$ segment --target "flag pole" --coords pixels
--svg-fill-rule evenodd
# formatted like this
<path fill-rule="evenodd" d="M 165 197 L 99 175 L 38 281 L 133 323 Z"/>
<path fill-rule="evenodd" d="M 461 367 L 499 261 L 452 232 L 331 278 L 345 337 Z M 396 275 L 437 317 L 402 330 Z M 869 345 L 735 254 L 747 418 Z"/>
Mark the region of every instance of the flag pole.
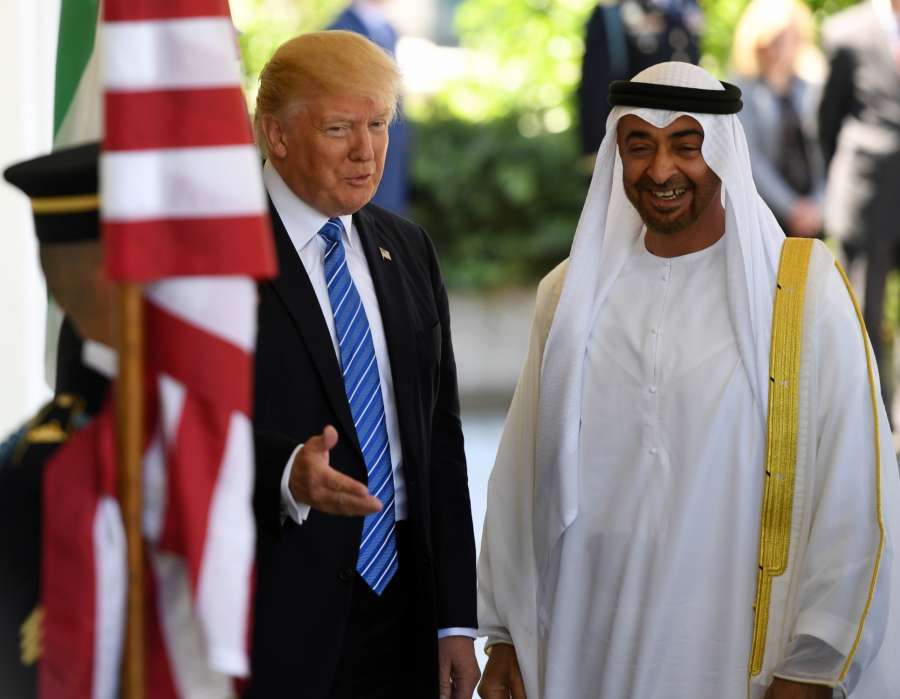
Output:
<path fill-rule="evenodd" d="M 117 326 L 119 357 L 119 370 L 116 390 L 118 450 L 119 454 L 119 493 L 126 535 L 128 579 L 126 610 L 126 630 L 123 663 L 121 696 L 125 699 L 144 699 L 144 580 L 142 534 L 142 468 L 144 407 L 143 402 L 143 298 L 141 285 L 132 283 L 121 283 L 118 288 Z"/>

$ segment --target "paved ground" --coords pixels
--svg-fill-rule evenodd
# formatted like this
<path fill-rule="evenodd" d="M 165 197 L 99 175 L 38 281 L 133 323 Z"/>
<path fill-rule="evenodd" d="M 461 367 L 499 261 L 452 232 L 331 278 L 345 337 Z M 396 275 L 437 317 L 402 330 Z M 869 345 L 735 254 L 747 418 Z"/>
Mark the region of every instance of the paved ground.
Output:
<path fill-rule="evenodd" d="M 476 542 L 476 547 L 480 550 L 481 536 L 486 504 L 488 478 L 492 469 L 505 417 L 505 410 L 493 410 L 489 411 L 464 411 L 462 417 L 469 478 L 469 485 Z M 476 650 L 482 669 L 486 660 L 483 651 L 483 638 L 476 642 Z"/>

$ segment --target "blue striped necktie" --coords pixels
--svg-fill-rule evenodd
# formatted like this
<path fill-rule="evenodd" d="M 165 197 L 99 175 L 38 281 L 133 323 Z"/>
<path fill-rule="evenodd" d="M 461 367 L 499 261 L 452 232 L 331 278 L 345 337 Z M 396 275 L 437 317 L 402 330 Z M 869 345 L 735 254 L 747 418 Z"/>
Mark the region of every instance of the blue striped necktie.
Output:
<path fill-rule="evenodd" d="M 383 507 L 381 511 L 365 517 L 356 570 L 377 595 L 381 595 L 398 568 L 395 534 L 394 492 L 392 464 L 377 362 L 369 323 L 358 292 L 350 274 L 341 237 L 344 227 L 339 218 L 331 218 L 318 233 L 327 242 L 324 263 L 325 277 L 337 335 L 344 386 L 367 471 L 369 492 L 381 500 Z"/>

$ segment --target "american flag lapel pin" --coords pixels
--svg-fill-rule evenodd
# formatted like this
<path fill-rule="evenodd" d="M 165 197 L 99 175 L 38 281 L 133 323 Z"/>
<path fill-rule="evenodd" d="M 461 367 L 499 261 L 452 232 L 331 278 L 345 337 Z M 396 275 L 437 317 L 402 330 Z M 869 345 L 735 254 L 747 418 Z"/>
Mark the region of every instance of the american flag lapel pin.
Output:
<path fill-rule="evenodd" d="M 391 253 L 383 247 L 379 247 L 379 249 L 382 259 L 388 261 L 392 261 Z"/>

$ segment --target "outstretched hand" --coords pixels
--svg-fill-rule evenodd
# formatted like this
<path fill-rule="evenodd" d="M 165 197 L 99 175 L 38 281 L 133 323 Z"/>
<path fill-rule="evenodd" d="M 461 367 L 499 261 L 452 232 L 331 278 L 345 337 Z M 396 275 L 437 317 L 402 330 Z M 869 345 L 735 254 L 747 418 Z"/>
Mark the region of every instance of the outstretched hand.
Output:
<path fill-rule="evenodd" d="M 380 511 L 382 507 L 380 500 L 369 494 L 366 485 L 334 469 L 330 464 L 330 450 L 337 444 L 338 435 L 334 427 L 327 425 L 320 435 L 309 438 L 298 452 L 292 465 L 289 480 L 289 488 L 296 502 L 306 504 L 316 510 L 327 513 L 349 516 L 363 516 Z"/>

